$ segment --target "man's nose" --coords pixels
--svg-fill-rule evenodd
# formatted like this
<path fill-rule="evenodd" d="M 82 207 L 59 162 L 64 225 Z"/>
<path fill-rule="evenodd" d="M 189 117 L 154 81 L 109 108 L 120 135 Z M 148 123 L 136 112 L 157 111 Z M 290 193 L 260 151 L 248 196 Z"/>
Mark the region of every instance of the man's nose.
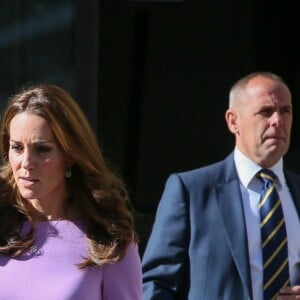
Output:
<path fill-rule="evenodd" d="M 276 112 L 273 113 L 270 120 L 271 126 L 275 126 L 276 127 L 280 125 L 281 121 L 281 117 L 280 113 L 276 111 Z"/>

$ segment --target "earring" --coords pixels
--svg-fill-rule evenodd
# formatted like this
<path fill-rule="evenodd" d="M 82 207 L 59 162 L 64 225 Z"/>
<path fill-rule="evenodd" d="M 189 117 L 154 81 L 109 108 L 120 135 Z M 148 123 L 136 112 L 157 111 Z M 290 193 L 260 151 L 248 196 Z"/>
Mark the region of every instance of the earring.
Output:
<path fill-rule="evenodd" d="M 72 170 L 70 166 L 65 172 L 65 177 L 67 178 L 71 178 L 72 176 Z"/>

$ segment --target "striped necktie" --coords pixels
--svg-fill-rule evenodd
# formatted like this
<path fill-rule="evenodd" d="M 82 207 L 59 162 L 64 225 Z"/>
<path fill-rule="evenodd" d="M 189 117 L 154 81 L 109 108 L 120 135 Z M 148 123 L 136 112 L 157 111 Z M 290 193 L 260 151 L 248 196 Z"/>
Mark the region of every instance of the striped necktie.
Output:
<path fill-rule="evenodd" d="M 289 275 L 287 239 L 286 229 L 280 200 L 274 184 L 275 175 L 271 170 L 263 169 L 256 175 L 262 180 L 264 184 L 261 194 L 260 202 L 259 206 L 261 219 L 260 225 L 261 229 L 262 251 L 263 257 L 263 291 L 265 300 L 275 299 L 278 293 L 281 288 L 290 284 Z"/>

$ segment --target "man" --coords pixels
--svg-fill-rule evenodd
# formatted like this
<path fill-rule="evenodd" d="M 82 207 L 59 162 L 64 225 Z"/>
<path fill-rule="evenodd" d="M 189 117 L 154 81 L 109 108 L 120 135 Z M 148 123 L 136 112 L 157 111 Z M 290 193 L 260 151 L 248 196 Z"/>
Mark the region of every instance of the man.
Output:
<path fill-rule="evenodd" d="M 237 300 L 252 299 L 256 300 L 283 299 L 295 299 L 300 293 L 300 272 L 297 267 L 300 261 L 300 176 L 284 169 L 283 158 L 289 148 L 292 123 L 292 102 L 290 89 L 279 76 L 266 72 L 248 74 L 232 86 L 229 97 L 229 107 L 225 115 L 228 127 L 235 137 L 235 149 L 224 161 L 186 172 L 173 174 L 169 177 L 159 204 L 155 221 L 143 258 L 144 300 L 169 300 L 173 299 L 192 300 Z M 274 230 L 285 232 L 285 238 L 279 247 L 271 251 L 271 258 L 265 263 L 266 256 L 263 252 L 260 209 L 262 198 L 270 198 L 270 193 L 262 192 L 265 188 L 262 178 L 258 176 L 261 169 L 274 172 L 272 191 L 279 195 L 277 203 L 284 215 L 281 225 L 282 230 Z M 278 269 L 268 271 L 272 278 L 265 283 L 266 277 L 264 268 L 282 250 L 286 248 L 286 256 Z M 264 293 L 272 283 L 278 281 L 276 277 L 285 268 L 288 276 L 277 288 L 270 299 Z"/>

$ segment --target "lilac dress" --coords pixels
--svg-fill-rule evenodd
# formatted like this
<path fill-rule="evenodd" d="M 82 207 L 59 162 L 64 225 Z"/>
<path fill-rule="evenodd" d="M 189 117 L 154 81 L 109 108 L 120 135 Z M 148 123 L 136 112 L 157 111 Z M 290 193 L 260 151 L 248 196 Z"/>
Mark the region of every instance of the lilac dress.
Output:
<path fill-rule="evenodd" d="M 125 257 L 120 262 L 106 265 L 102 267 L 97 266 L 80 269 L 76 266 L 77 263 L 82 262 L 82 258 L 87 256 L 87 247 L 84 233 L 79 222 L 75 223 L 63 220 L 59 221 L 41 222 L 37 224 L 37 239 L 35 245 L 25 254 L 17 258 L 10 258 L 6 256 L 0 256 L 0 300 L 104 300 L 142 300 L 142 285 L 141 264 L 137 245 L 133 244 L 128 247 Z"/>

